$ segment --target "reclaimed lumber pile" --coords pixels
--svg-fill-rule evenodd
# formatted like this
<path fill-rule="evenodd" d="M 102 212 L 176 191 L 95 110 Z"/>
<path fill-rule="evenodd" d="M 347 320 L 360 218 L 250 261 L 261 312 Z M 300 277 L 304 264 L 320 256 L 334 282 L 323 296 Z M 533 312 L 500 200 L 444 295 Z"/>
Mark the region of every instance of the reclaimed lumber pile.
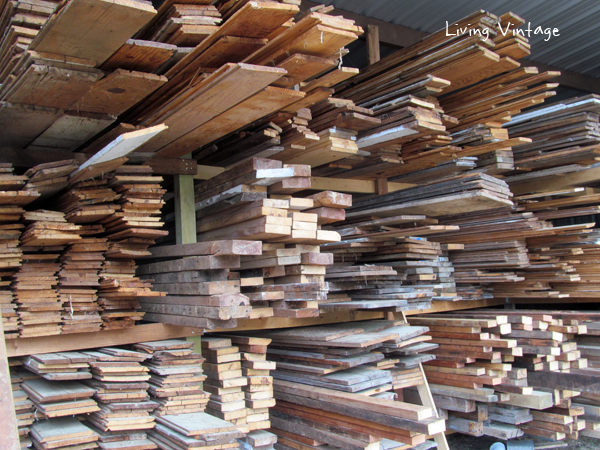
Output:
<path fill-rule="evenodd" d="M 509 401 L 515 395 L 532 395 L 532 389 L 527 387 L 526 370 L 516 368 L 511 362 L 515 360 L 515 356 L 523 353 L 516 340 L 510 338 L 511 324 L 506 316 L 489 314 L 480 316 L 468 312 L 465 317 L 451 314 L 440 314 L 410 317 L 408 322 L 415 326 L 428 326 L 432 342 L 438 344 L 439 348 L 432 351 L 436 356 L 436 360 L 423 363 L 425 372 L 437 406 L 448 411 L 449 419 L 447 423 L 449 428 L 456 431 L 477 436 L 487 435 L 502 439 L 511 439 L 524 434 L 516 425 L 532 420 L 527 408 L 519 404 L 512 405 Z"/>
<path fill-rule="evenodd" d="M 224 449 L 233 448 L 239 448 L 237 440 L 245 435 L 231 423 L 202 412 L 161 416 L 157 418 L 157 423 L 155 427 L 149 434 L 150 439 L 162 448 L 182 450 L 220 448 Z"/>
<path fill-rule="evenodd" d="M 323 249 L 334 254 L 334 265 L 327 268 L 326 278 L 329 283 L 330 296 L 327 303 L 322 306 L 323 310 L 395 308 L 399 311 L 429 308 L 432 300 L 460 300 L 452 276 L 454 270 L 440 243 L 428 240 L 427 235 L 434 233 L 438 234 L 456 230 L 457 226 L 439 226 L 436 219 L 429 219 L 424 215 L 394 215 L 386 217 L 373 216 L 347 220 L 334 228 L 343 237 L 341 242 L 322 245 Z"/>
<path fill-rule="evenodd" d="M 59 262 L 60 252 L 64 249 L 64 245 L 80 240 L 81 236 L 77 232 L 80 226 L 67 223 L 63 213 L 45 210 L 27 211 L 23 215 L 23 220 L 28 224 L 20 239 L 20 244 L 26 259 L 17 272 L 13 274 L 11 287 L 13 291 L 19 317 L 20 337 L 57 334 L 61 333 L 63 302 L 57 291 L 58 279 L 57 275 L 61 266 Z"/>
<path fill-rule="evenodd" d="M 108 249 L 107 239 L 84 237 L 76 243 L 68 245 L 59 259 L 62 263 L 58 276 L 58 286 L 57 291 L 63 303 L 63 320 L 61 333 L 93 332 L 101 329 L 102 319 L 99 313 L 102 307 L 98 304 L 97 289 L 99 285 L 99 275 L 104 259 L 104 254 Z"/>
<path fill-rule="evenodd" d="M 262 251 L 261 242 L 237 240 L 203 241 L 196 244 L 173 245 L 152 247 L 150 251 L 155 262 L 140 265 L 137 272 L 143 280 L 154 280 L 155 288 L 167 293 L 166 297 L 140 297 L 142 308 L 146 313 L 145 320 L 211 329 L 218 327 L 227 328 L 235 327 L 237 323 L 236 319 L 249 317 L 251 309 L 248 297 L 240 293 L 240 280 L 231 276 L 231 269 L 240 268 L 240 255 L 260 255 Z"/>
<path fill-rule="evenodd" d="M 54 419 L 39 421 L 32 425 L 31 430 L 31 436 L 34 446 L 39 449 L 63 449 L 67 450 L 76 447 L 90 449 L 98 448 L 97 442 L 99 439 L 99 435 L 89 428 L 73 417 L 62 417 Z"/>
<path fill-rule="evenodd" d="M 242 387 L 248 385 L 249 378 L 242 375 L 241 362 L 241 354 L 238 346 L 233 346 L 230 338 L 206 337 L 202 339 L 202 352 L 205 357 L 205 361 L 203 365 L 203 370 L 207 377 L 204 383 L 204 387 L 211 395 L 206 408 L 208 414 L 230 422 L 241 432 L 246 433 L 250 431 L 247 421 L 248 412 Z"/>
<path fill-rule="evenodd" d="M 208 394 L 202 390 L 202 382 L 207 378 L 202 372 L 202 364 L 204 360 L 201 355 L 192 351 L 193 343 L 180 340 L 145 342 L 133 345 L 135 349 L 145 354 L 147 358 L 145 365 L 150 371 L 149 387 L 148 391 L 153 401 L 156 405 L 152 415 L 157 416 L 203 412 L 208 401 Z"/>
<path fill-rule="evenodd" d="M 22 358 L 23 367 L 35 374 L 47 380 L 53 381 L 56 380 L 80 380 L 92 378 L 89 364 L 95 360 L 94 358 L 81 352 L 62 352 L 56 353 L 35 354 Z"/>
<path fill-rule="evenodd" d="M 0 305 L 5 339 L 17 338 L 19 331 L 19 317 L 17 313 L 18 306 L 14 301 L 14 295 L 11 289 L 11 277 L 22 263 L 23 253 L 20 244 L 20 239 L 24 226 L 20 221 L 24 211 L 23 206 L 37 199 L 40 194 L 35 189 L 25 192 L 25 187 L 29 177 L 14 175 L 12 164 L 5 163 L 0 165 L 0 224 L 1 231 L 0 238 Z"/>
<path fill-rule="evenodd" d="M 559 166 L 574 164 L 584 165 L 593 164 L 598 156 L 598 144 L 600 140 L 598 117 L 600 110 L 600 103 L 598 97 L 594 95 L 580 97 L 574 97 L 547 107 L 538 108 L 533 111 L 514 116 L 505 126 L 511 136 L 527 137 L 533 139 L 532 143 L 516 146 L 513 150 L 515 157 L 516 169 L 522 171 L 547 169 Z"/>
<path fill-rule="evenodd" d="M 293 91 L 289 88 L 337 66 L 341 48 L 355 39 L 363 31 L 351 21 L 314 12 L 307 14 L 296 23 L 291 20 L 299 9 L 294 5 L 272 2 L 243 2 L 218 28 L 189 53 L 166 72 L 169 81 L 132 111 L 127 119 L 132 123 L 146 126 L 165 122 L 170 128 L 163 136 L 143 148 L 144 152 L 156 152 L 159 157 L 178 157 L 205 146 L 244 127 L 248 124 L 269 116 L 281 110 L 291 113 L 315 102 L 321 94 L 319 86 L 309 92 Z M 232 86 L 236 86 L 235 95 L 220 95 Z M 191 113 L 194 118 L 193 123 L 185 120 Z M 212 146 L 203 156 L 214 153 Z M 320 40 L 321 31 L 325 39 Z M 290 26 L 283 26 L 288 21 Z"/>
<path fill-rule="evenodd" d="M 374 197 L 355 201 L 352 207 L 348 209 L 346 217 L 350 219 L 372 216 L 387 217 L 403 214 L 425 214 L 432 217 L 491 209 L 512 206 L 512 195 L 507 184 L 502 180 L 480 173 L 475 173 L 456 176 L 424 183 L 417 187 L 409 188 Z"/>
<path fill-rule="evenodd" d="M 258 430 L 265 430 L 270 428 L 269 411 L 275 404 L 271 372 L 275 370 L 277 364 L 272 361 L 267 361 L 268 344 L 272 343 L 270 339 L 232 335 L 224 335 L 239 349 L 241 356 L 241 366 L 242 376 L 247 377 L 248 383 L 242 389 L 246 406 L 246 427 L 248 431 L 245 442 L 254 448 L 273 445 L 277 438 L 270 433 L 257 433 Z M 256 442 L 247 442 L 251 438 Z"/>
<path fill-rule="evenodd" d="M 91 398 L 96 391 L 77 381 L 49 381 L 42 378 L 37 379 L 24 381 L 22 387 L 34 404 L 37 412 L 42 417 L 49 418 L 69 416 L 80 414 L 85 414 L 100 410 L 95 400 Z"/>
<path fill-rule="evenodd" d="M 267 359 L 276 363 L 277 368 L 273 373 L 276 404 L 271 411 L 272 430 L 278 437 L 276 448 L 295 448 L 301 443 L 317 449 L 322 444 L 344 448 L 368 448 L 385 438 L 396 442 L 395 446 L 416 445 L 425 441 L 426 435 L 438 433 L 443 422 L 435 417 L 430 408 L 393 401 L 396 393 L 407 387 L 422 385 L 423 377 L 419 367 L 419 358 L 413 358 L 412 367 L 407 359 L 399 366 L 400 357 L 396 352 L 403 352 L 402 348 L 427 341 L 419 336 L 427 331 L 427 327 L 411 327 L 395 321 L 370 321 L 255 332 L 251 335 L 273 339 L 267 350 Z"/>
<path fill-rule="evenodd" d="M 597 320 L 597 314 L 584 312 L 521 310 L 474 310 L 466 313 L 449 313 L 409 318 L 415 324 L 429 324 L 433 338 L 445 352 L 434 361 L 424 363 L 436 369 L 426 369 L 429 381 L 438 380 L 430 386 L 434 394 L 457 398 L 450 401 L 440 397 L 438 405 L 443 408 L 445 404 L 452 413 L 448 426 L 468 434 L 486 434 L 507 439 L 515 436 L 515 425 L 527 435 L 544 436 L 555 440 L 576 439 L 582 430 L 593 430 L 593 424 L 587 427 L 583 408 L 579 406 L 579 399 L 595 398 L 598 376 L 596 369 L 588 369 L 588 360 L 578 346 L 580 341 L 585 341 L 587 332 L 586 321 Z M 459 399 L 474 399 L 477 404 L 468 404 Z M 487 390 L 491 391 L 486 400 L 482 394 Z M 439 378 L 431 370 L 443 372 Z"/>
<path fill-rule="evenodd" d="M 30 426 L 34 423 L 35 417 L 33 402 L 29 398 L 26 392 L 21 388 L 21 383 L 28 379 L 37 378 L 37 376 L 27 371 L 22 369 L 23 364 L 21 360 L 17 358 L 10 358 L 8 361 L 13 400 L 16 414 L 19 437 L 21 448 L 24 449 L 31 446 L 32 442 L 30 436 Z"/>
<path fill-rule="evenodd" d="M 100 410 L 92 413 L 86 417 L 86 424 L 100 435 L 100 441 L 110 448 L 109 442 L 122 442 L 123 448 L 153 449 L 155 445 L 146 439 L 145 430 L 150 429 L 154 426 L 154 418 L 150 413 L 157 405 L 148 399 L 147 389 L 149 376 L 148 369 L 141 364 L 150 355 L 125 349 L 111 347 L 84 352 L 97 360 L 90 364 L 93 379 L 84 381 L 87 385 L 95 390 L 94 396 L 98 403 Z"/>

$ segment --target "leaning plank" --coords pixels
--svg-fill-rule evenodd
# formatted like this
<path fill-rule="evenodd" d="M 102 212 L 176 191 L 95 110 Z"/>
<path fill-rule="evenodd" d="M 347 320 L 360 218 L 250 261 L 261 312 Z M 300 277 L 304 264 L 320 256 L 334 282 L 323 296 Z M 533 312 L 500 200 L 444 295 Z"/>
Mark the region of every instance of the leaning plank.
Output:
<path fill-rule="evenodd" d="M 91 166 L 122 158 L 167 128 L 165 125 L 156 125 L 156 126 L 123 134 L 101 150 L 81 165 L 79 169 L 71 175 L 71 181 L 74 182 L 73 179 L 78 173 Z"/>
<path fill-rule="evenodd" d="M 40 52 L 45 52 L 85 58 L 95 60 L 97 65 L 102 64 L 134 34 L 156 14 L 155 9 L 147 3 L 131 0 L 73 0 L 48 21 L 31 44 L 31 48 Z"/>

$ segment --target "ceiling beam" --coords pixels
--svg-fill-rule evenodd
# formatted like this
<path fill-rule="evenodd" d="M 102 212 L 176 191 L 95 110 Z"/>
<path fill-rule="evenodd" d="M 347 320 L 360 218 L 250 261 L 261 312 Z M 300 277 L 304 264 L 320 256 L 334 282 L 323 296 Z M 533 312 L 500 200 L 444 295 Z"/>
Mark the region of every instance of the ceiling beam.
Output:
<path fill-rule="evenodd" d="M 406 47 L 415 44 L 428 35 L 428 33 L 423 32 L 399 25 L 394 24 L 376 19 L 371 18 L 340 9 L 336 8 L 328 14 L 335 15 L 341 15 L 347 19 L 354 20 L 357 25 L 361 26 L 366 33 L 369 24 L 379 27 L 379 37 L 380 43 L 398 47 Z M 321 5 L 321 3 L 312 1 L 302 0 L 301 9 L 303 11 L 315 6 Z"/>
<path fill-rule="evenodd" d="M 405 47 L 414 44 L 430 34 L 403 26 L 367 17 L 344 10 L 335 8 L 330 14 L 335 15 L 341 15 L 346 18 L 353 20 L 366 31 L 369 25 L 375 25 L 379 27 L 379 38 L 381 43 L 388 45 L 399 47 Z M 563 74 L 556 79 L 562 86 L 596 94 L 600 94 L 600 78 L 593 77 L 557 67 L 536 62 L 529 59 L 521 59 L 520 62 L 526 66 L 536 66 L 541 71 L 559 71 Z M 310 8 L 322 4 L 312 1 L 302 0 L 301 10 L 306 10 Z"/>

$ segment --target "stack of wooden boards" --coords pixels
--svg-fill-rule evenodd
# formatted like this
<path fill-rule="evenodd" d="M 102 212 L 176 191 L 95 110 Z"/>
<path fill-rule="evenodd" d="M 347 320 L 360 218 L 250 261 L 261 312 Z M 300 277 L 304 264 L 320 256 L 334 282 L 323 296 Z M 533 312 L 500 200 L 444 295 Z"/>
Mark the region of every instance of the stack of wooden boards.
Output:
<path fill-rule="evenodd" d="M 203 412 L 208 401 L 208 394 L 202 390 L 202 382 L 207 378 L 203 374 L 201 365 L 204 360 L 201 355 L 192 351 L 193 343 L 180 340 L 167 340 L 163 341 L 146 342 L 135 344 L 134 348 L 146 355 L 147 362 L 145 364 L 150 373 L 148 392 L 155 403 L 155 409 L 153 413 L 155 416 L 190 413 Z"/>
<path fill-rule="evenodd" d="M 271 373 L 276 367 L 275 362 L 267 361 L 267 349 L 272 340 L 263 338 L 227 335 L 224 340 L 230 339 L 232 343 L 239 349 L 241 357 L 241 366 L 242 376 L 248 380 L 247 385 L 242 387 L 246 409 L 246 425 L 248 432 L 248 437 L 259 436 L 266 439 L 267 433 L 252 433 L 270 428 L 269 409 L 275 405 Z M 253 447 L 261 447 L 264 445 L 249 444 Z"/>
<path fill-rule="evenodd" d="M 147 249 L 157 237 L 163 237 L 169 232 L 161 230 L 160 211 L 163 204 L 162 195 L 167 191 L 159 187 L 163 177 L 153 176 L 150 166 L 123 166 L 96 179 L 75 182 L 66 193 L 58 193 L 69 184 L 66 176 L 79 167 L 71 160 L 40 165 L 28 170 L 24 176 L 13 175 L 10 164 L 3 164 L 0 196 L 2 228 L 2 266 L 0 274 L 0 301 L 6 334 L 10 338 L 86 332 L 129 327 L 142 318 L 137 297 L 163 296 L 160 292 L 152 291 L 150 282 L 136 278 L 134 258 L 150 254 Z M 57 211 L 36 209 L 27 212 L 21 207 L 39 198 L 40 192 Z"/>
<path fill-rule="evenodd" d="M 141 278 L 154 280 L 155 288 L 167 293 L 166 297 L 141 297 L 140 300 L 146 320 L 171 324 L 211 329 L 218 327 L 228 328 L 235 327 L 237 323 L 236 319 L 249 317 L 251 310 L 248 298 L 240 293 L 240 280 L 231 275 L 231 269 L 240 268 L 240 255 L 260 255 L 262 251 L 261 242 L 236 240 L 222 240 L 170 246 L 154 247 L 150 249 L 154 262 L 140 265 L 137 272 Z"/>
<path fill-rule="evenodd" d="M 14 301 L 13 293 L 10 287 L 11 277 L 22 263 L 23 254 L 20 244 L 20 239 L 24 226 L 21 222 L 22 214 L 26 211 L 22 208 L 38 198 L 40 194 L 34 189 L 25 191 L 25 185 L 29 178 L 25 176 L 14 175 L 12 164 L 5 163 L 0 165 L 0 227 L 1 231 L 0 238 L 0 305 L 5 339 L 16 338 L 19 334 L 19 318 L 16 311 L 18 306 Z"/>
<path fill-rule="evenodd" d="M 595 94 L 583 97 L 574 97 L 551 106 L 539 108 L 513 117 L 506 127 L 511 136 L 527 137 L 533 139 L 532 143 L 517 146 L 513 148 L 515 160 L 515 169 L 523 172 L 554 168 L 574 164 L 583 165 L 596 163 L 599 153 L 598 144 L 600 140 L 598 117 L 600 110 L 600 99 Z"/>
<path fill-rule="evenodd" d="M 242 370 L 242 356 L 239 345 L 246 350 L 265 350 L 259 354 L 265 355 L 269 339 L 242 338 L 209 337 L 202 340 L 203 354 L 207 357 L 203 367 L 208 377 L 204 385 L 211 394 L 207 407 L 207 412 L 212 415 L 231 422 L 239 429 L 245 433 L 255 430 L 269 428 L 269 408 L 275 405 L 272 388 L 272 379 L 268 374 L 273 364 L 266 361 L 252 361 L 252 354 L 244 357 L 244 366 Z M 263 346 L 248 342 L 263 341 Z M 232 339 L 236 340 L 236 346 L 232 346 Z M 260 369 L 261 365 L 266 368 Z M 252 373 L 257 370 L 257 374 Z"/>
<path fill-rule="evenodd" d="M 29 435 L 30 431 L 30 426 L 34 423 L 35 417 L 33 402 L 29 398 L 26 392 L 21 388 L 21 383 L 29 379 L 37 378 L 37 375 L 22 369 L 23 362 L 15 358 L 9 361 L 9 369 L 13 399 L 21 448 L 24 449 L 31 446 L 32 442 Z"/>
<path fill-rule="evenodd" d="M 427 327 L 412 327 L 393 321 L 370 321 L 251 333 L 272 340 L 267 350 L 267 358 L 276 363 L 277 368 L 273 373 L 276 404 L 271 411 L 271 429 L 278 437 L 276 448 L 286 450 L 303 444 L 307 448 L 322 448 L 326 444 L 333 447 L 361 449 L 370 448 L 402 448 L 406 445 L 414 446 L 423 443 L 428 435 L 436 434 L 444 430 L 443 420 L 437 419 L 432 408 L 394 401 L 395 393 L 406 387 L 421 385 L 424 381 L 417 358 L 414 366 L 403 365 L 395 367 L 403 357 L 394 353 L 428 340 L 419 336 L 427 331 Z M 393 353 L 390 358 L 383 351 Z M 408 365 L 410 357 L 403 362 Z"/>
<path fill-rule="evenodd" d="M 155 427 L 150 433 L 150 439 L 160 448 L 181 450 L 204 449 L 208 450 L 216 448 L 223 449 L 238 449 L 239 445 L 236 439 L 241 438 L 245 435 L 231 423 L 202 412 L 175 415 L 168 415 L 157 417 L 157 423 Z"/>
<path fill-rule="evenodd" d="M 157 404 L 148 400 L 148 369 L 141 364 L 149 357 L 147 354 L 119 348 L 101 348 L 96 351 L 89 351 L 83 352 L 97 360 L 89 363 L 92 371 L 92 378 L 84 383 L 95 390 L 94 396 L 97 400 L 100 410 L 92 413 L 86 417 L 86 424 L 100 435 L 99 440 L 110 448 L 110 443 L 121 442 L 124 449 L 130 448 L 153 449 L 153 444 L 147 440 L 146 431 L 154 427 L 154 417 L 150 415 L 151 411 L 156 408 Z"/>
<path fill-rule="evenodd" d="M 431 300 L 460 300 L 452 276 L 453 268 L 439 243 L 428 240 L 426 236 L 433 233 L 443 233 L 457 229 L 457 226 L 439 226 L 436 219 L 429 219 L 424 215 L 393 215 L 386 217 L 370 216 L 347 220 L 334 228 L 343 237 L 340 242 L 322 245 L 323 249 L 334 254 L 334 265 L 327 268 L 327 277 L 330 293 L 326 304 L 322 305 L 323 310 L 396 308 L 396 310 L 429 309 Z"/>
<path fill-rule="evenodd" d="M 54 211 L 36 210 L 23 213 L 23 221 L 28 224 L 21 237 L 20 243 L 24 256 L 24 262 L 12 276 L 11 288 L 18 306 L 20 337 L 60 334 L 63 317 L 63 302 L 57 290 L 58 280 L 57 274 L 61 267 L 59 260 L 60 255 L 65 245 L 82 239 L 78 233 L 79 225 L 67 223 L 63 213 Z"/>
<path fill-rule="evenodd" d="M 558 440 L 566 438 L 577 439 L 579 432 L 586 429 L 593 432 L 594 424 L 587 427 L 583 409 L 577 403 L 580 397 L 594 399 L 597 394 L 596 382 L 598 375 L 597 370 L 589 369 L 576 340 L 586 339 L 587 328 L 583 321 L 597 318 L 597 314 L 581 312 L 518 310 L 495 311 L 491 310 L 476 310 L 458 314 L 440 314 L 408 318 L 415 325 L 430 325 L 429 333 L 440 346 L 436 361 L 425 362 L 427 376 L 438 407 L 451 411 L 448 427 L 468 434 L 487 435 L 508 439 L 524 433 Z"/>
<path fill-rule="evenodd" d="M 136 125 L 149 126 L 164 121 L 170 128 L 162 137 L 142 149 L 146 152 L 157 152 L 158 156 L 179 157 L 204 146 L 266 116 L 279 112 L 291 114 L 332 94 L 326 87 L 327 79 L 316 82 L 308 92 L 289 90 L 298 83 L 317 77 L 321 74 L 338 66 L 342 47 L 355 40 L 363 31 L 353 21 L 316 12 L 307 12 L 296 23 L 292 18 L 299 12 L 296 5 L 268 2 L 244 2 L 236 12 L 227 17 L 221 26 L 166 72 L 169 81 L 135 108 L 126 118 Z M 236 95 L 221 95 L 228 90 Z M 193 115 L 194 121 L 185 120 Z"/>

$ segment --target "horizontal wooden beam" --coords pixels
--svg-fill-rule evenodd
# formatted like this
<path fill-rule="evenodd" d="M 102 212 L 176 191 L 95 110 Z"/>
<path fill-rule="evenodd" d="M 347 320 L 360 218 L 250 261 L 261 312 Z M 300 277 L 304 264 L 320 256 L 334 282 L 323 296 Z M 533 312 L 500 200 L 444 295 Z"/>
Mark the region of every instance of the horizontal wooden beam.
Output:
<path fill-rule="evenodd" d="M 141 342 L 161 340 L 201 335 L 204 330 L 196 328 L 176 326 L 158 323 L 152 323 L 116 330 L 110 330 L 94 332 L 25 338 L 10 339 L 6 341 L 7 356 L 11 357 L 42 353 L 46 353 L 87 349 L 101 347 L 124 345 Z"/>
<path fill-rule="evenodd" d="M 186 327 L 157 323 L 138 325 L 127 329 L 37 337 L 12 339 L 6 340 L 7 357 L 13 357 L 41 353 L 70 351 L 109 346 L 126 345 L 140 342 L 200 336 L 205 332 L 232 332 L 244 330 L 275 329 L 354 321 L 381 319 L 385 318 L 385 311 L 345 311 L 341 312 L 323 314 L 314 318 L 289 318 L 273 317 L 257 319 L 239 319 L 237 328 L 225 329 L 203 330 L 198 328 Z M 431 309 L 407 311 L 406 315 L 452 311 L 502 305 L 504 301 L 492 299 L 487 299 L 476 301 L 462 301 L 452 302 L 446 301 L 434 302 Z"/>

